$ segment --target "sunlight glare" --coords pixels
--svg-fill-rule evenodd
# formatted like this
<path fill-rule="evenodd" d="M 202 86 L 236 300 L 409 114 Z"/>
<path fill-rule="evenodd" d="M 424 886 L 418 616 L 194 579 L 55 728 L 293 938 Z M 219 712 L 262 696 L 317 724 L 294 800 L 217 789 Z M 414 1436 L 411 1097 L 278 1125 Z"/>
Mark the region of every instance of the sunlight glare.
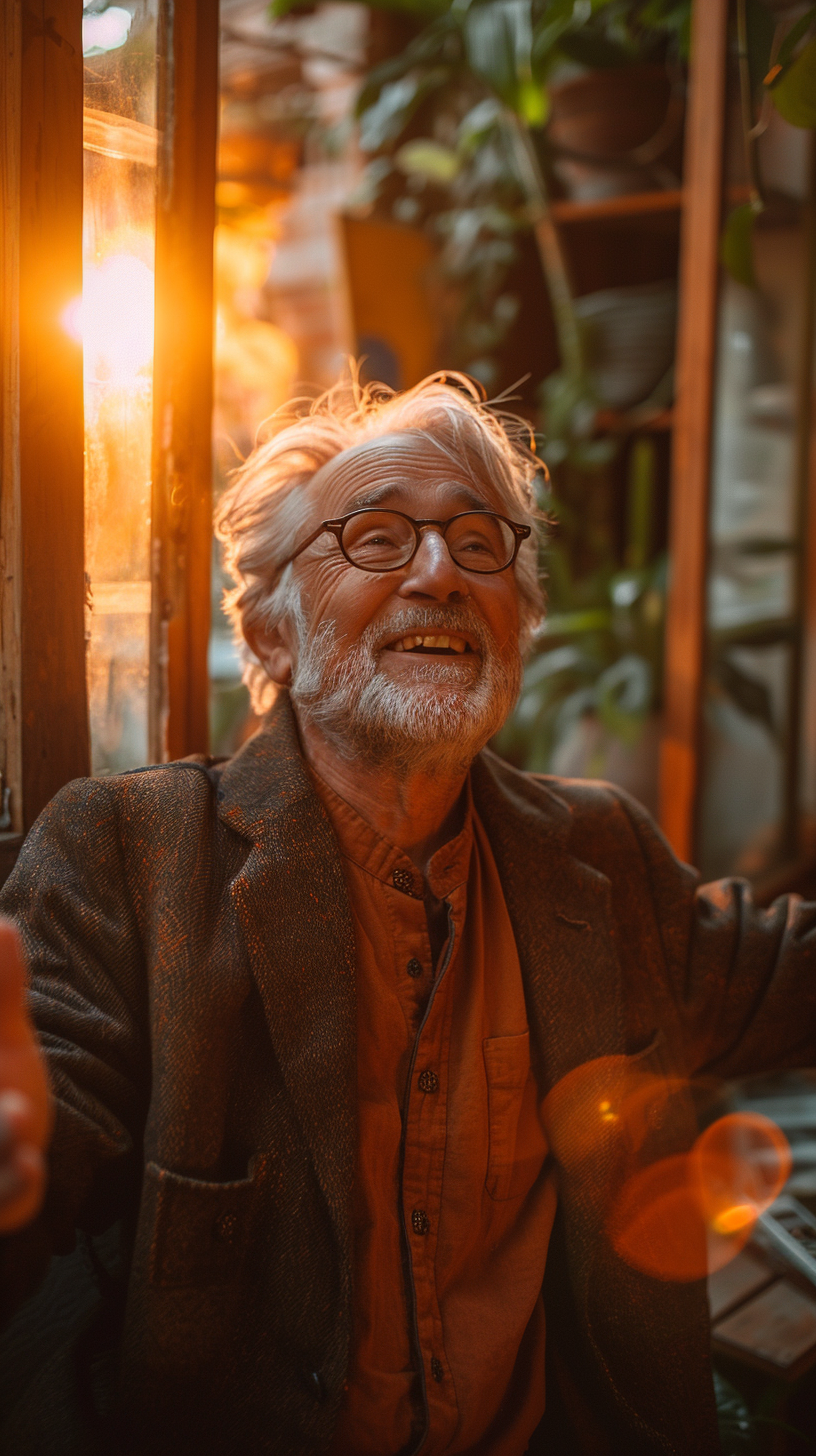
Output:
<path fill-rule="evenodd" d="M 107 383 L 115 388 L 132 389 L 149 378 L 153 355 L 154 319 L 154 274 L 145 262 L 130 253 L 116 253 L 95 266 L 86 267 L 82 297 L 72 301 L 62 314 L 62 325 L 70 335 L 83 345 L 85 378 L 87 382 Z"/>

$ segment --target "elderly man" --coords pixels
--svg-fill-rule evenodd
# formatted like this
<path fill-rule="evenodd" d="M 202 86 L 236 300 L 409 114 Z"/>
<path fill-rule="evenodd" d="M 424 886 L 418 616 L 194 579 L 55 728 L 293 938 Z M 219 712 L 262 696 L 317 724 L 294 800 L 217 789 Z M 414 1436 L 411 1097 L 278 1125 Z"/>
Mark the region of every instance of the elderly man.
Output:
<path fill-rule="evenodd" d="M 433 378 L 404 395 L 346 385 L 280 426 L 246 463 L 221 507 L 219 529 L 236 584 L 228 605 L 248 647 L 247 680 L 265 725 L 228 764 L 191 760 L 65 788 L 36 823 L 5 893 L 4 910 L 18 925 L 30 973 L 30 1006 L 51 1082 L 51 1112 L 38 1055 L 14 996 L 13 955 L 8 966 L 3 1185 L 6 1287 L 34 1279 L 46 1256 L 119 1223 L 126 1272 L 107 1295 L 105 1327 L 119 1367 L 112 1408 L 87 1378 L 79 1450 L 354 1456 L 521 1456 L 530 1453 L 714 1453 L 719 1450 L 708 1359 L 708 1321 L 702 1282 L 667 1283 L 618 1255 L 610 1221 L 622 1160 L 615 1096 L 621 1067 L 674 1088 L 649 1123 L 649 1159 L 687 1148 L 695 1133 L 680 1078 L 813 1063 L 816 1044 L 813 914 L 791 906 L 755 913 L 742 885 L 700 891 L 638 806 L 612 787 L 520 775 L 484 748 L 517 699 L 523 650 L 541 614 L 532 485 L 537 463 L 513 426 L 487 409 L 467 381 Z M 14 1450 L 62 1450 L 32 1437 L 39 1413 L 23 1398 Z M 45 1200 L 40 1160 L 53 1116 Z"/>

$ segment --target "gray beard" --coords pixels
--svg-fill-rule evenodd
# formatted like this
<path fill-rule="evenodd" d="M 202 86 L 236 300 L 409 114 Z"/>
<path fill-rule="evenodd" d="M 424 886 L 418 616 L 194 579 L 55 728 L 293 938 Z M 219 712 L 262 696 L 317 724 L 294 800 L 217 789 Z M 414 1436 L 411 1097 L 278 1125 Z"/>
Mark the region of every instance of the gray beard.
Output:
<path fill-rule="evenodd" d="M 367 628 L 355 644 L 343 652 L 333 625 L 325 622 L 310 639 L 302 632 L 297 666 L 289 692 L 301 718 L 318 728 L 344 758 L 360 758 L 397 772 L 462 773 L 511 713 L 520 691 L 522 664 L 517 650 L 505 661 L 485 623 L 468 610 L 454 605 L 446 607 L 409 607 L 396 614 L 387 627 L 388 638 L 426 631 L 465 631 L 477 640 L 481 656 L 481 671 L 475 681 L 465 664 L 450 656 L 421 665 L 412 684 L 396 683 L 380 670 L 377 654 L 385 633 L 382 625 Z"/>

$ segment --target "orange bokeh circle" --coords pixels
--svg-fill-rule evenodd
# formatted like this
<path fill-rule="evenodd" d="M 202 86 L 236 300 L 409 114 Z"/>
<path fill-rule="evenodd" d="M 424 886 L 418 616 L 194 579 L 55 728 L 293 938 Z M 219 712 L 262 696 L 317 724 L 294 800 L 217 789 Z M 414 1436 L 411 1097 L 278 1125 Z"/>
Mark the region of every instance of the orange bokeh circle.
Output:
<path fill-rule="evenodd" d="M 613 1209 L 608 1233 L 619 1257 L 646 1274 L 668 1281 L 689 1281 L 702 1278 L 729 1262 L 749 1241 L 759 1215 L 775 1200 L 788 1178 L 792 1163 L 789 1145 L 781 1130 L 770 1120 L 755 1113 L 733 1113 L 719 1119 L 702 1133 L 689 1154 L 677 1154 L 639 1170 L 626 1181 Z"/>

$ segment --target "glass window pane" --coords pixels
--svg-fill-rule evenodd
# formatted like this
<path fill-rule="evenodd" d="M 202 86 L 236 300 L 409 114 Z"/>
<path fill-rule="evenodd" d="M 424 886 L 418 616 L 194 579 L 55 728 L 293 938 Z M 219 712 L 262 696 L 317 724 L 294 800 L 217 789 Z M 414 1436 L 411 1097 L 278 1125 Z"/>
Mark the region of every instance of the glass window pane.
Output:
<path fill-rule="evenodd" d="M 128 0 L 112 6 L 92 0 L 84 8 L 84 181 L 83 294 L 73 321 L 84 345 L 86 460 L 85 478 L 88 671 L 92 764 L 94 773 L 115 772 L 143 764 L 148 758 L 147 725 L 149 653 L 153 322 L 157 139 L 156 93 L 158 0 Z"/>
<path fill-rule="evenodd" d="M 780 857 L 785 801 L 785 762 L 792 653 L 787 643 L 762 647 L 735 646 L 723 649 L 714 658 L 706 692 L 703 732 L 705 779 L 700 828 L 702 848 L 699 865 L 705 878 L 714 878 L 725 872 L 758 877 Z"/>
<path fill-rule="evenodd" d="M 719 298 L 718 359 L 714 404 L 708 593 L 708 672 L 705 691 L 699 863 L 708 876 L 736 872 L 759 878 L 795 852 L 794 794 L 799 726 L 792 716 L 800 668 L 797 636 L 801 615 L 801 442 L 805 360 L 803 354 L 809 308 L 806 216 L 809 134 L 790 125 L 770 106 L 758 156 L 768 204 L 753 228 L 753 263 L 757 286 L 753 289 L 723 271 Z M 726 211 L 748 196 L 735 82 L 728 153 Z"/>

